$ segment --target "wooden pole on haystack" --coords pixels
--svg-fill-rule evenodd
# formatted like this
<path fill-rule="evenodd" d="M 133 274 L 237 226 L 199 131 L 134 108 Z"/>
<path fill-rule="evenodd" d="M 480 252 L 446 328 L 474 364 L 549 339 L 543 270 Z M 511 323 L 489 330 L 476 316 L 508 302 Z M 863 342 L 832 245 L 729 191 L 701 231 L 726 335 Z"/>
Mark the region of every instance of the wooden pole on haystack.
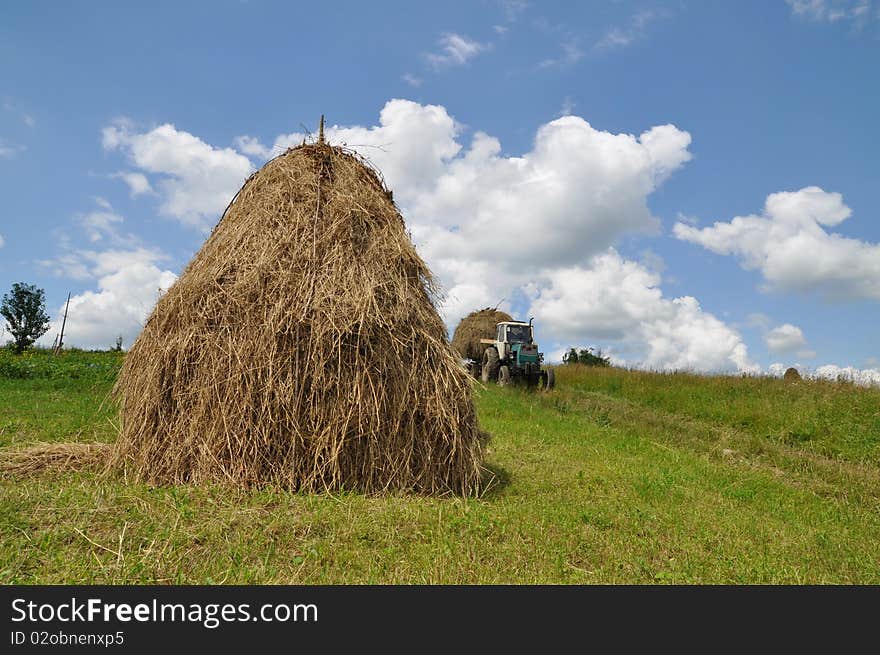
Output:
<path fill-rule="evenodd" d="M 319 130 L 318 143 L 323 145 L 325 141 L 324 138 L 324 115 L 321 115 L 319 125 Z"/>
<path fill-rule="evenodd" d="M 59 338 L 54 350 L 53 354 L 57 355 L 61 351 L 63 344 L 63 339 L 66 322 L 68 314 L 69 304 L 71 293 L 69 292 L 65 307 L 62 325 Z"/>

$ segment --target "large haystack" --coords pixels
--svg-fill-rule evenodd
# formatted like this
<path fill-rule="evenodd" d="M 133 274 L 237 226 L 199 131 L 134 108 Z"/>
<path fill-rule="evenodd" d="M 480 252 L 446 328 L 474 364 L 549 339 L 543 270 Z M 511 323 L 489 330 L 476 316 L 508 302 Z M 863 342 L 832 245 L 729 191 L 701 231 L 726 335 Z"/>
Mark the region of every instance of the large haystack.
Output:
<path fill-rule="evenodd" d="M 495 308 L 485 308 L 470 313 L 462 319 L 456 328 L 453 336 L 452 347 L 462 358 L 480 362 L 486 346 L 479 343 L 481 338 L 493 339 L 497 322 L 512 321 L 512 317 L 508 314 Z"/>
<path fill-rule="evenodd" d="M 378 175 L 354 154 L 321 141 L 289 150 L 267 164 L 245 183 L 202 248 L 157 305 L 128 355 L 115 390 L 121 404 L 122 431 L 113 457 L 135 478 L 156 484 L 218 482 L 242 486 L 270 483 L 305 491 L 355 489 L 367 492 L 398 490 L 425 493 L 475 493 L 479 488 L 484 437 L 478 429 L 468 381 L 446 339 L 446 330 L 436 310 L 435 282 L 407 236 L 404 222 Z"/>

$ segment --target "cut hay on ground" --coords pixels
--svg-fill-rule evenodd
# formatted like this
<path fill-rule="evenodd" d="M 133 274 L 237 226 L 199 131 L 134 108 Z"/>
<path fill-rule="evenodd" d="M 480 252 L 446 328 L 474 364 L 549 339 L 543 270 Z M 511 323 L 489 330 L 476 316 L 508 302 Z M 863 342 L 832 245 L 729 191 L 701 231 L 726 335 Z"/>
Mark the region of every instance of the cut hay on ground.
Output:
<path fill-rule="evenodd" d="M 435 280 L 409 240 L 403 220 L 377 173 L 351 152 L 320 142 L 297 147 L 269 162 L 245 183 L 200 251 L 158 303 L 128 355 L 114 391 L 120 401 L 122 425 L 114 460 L 137 479 L 159 484 L 218 482 L 241 486 L 271 484 L 309 492 L 337 489 L 471 494 L 479 491 L 485 435 L 479 431 L 468 380 L 448 342 L 445 327 L 437 312 Z"/>
<path fill-rule="evenodd" d="M 481 338 L 494 339 L 496 324 L 500 322 L 513 321 L 512 317 L 508 314 L 495 308 L 485 308 L 469 314 L 462 319 L 455 330 L 452 342 L 452 347 L 462 358 L 477 361 L 481 361 L 486 346 L 479 343 Z"/>
<path fill-rule="evenodd" d="M 112 446 L 106 443 L 70 443 L 39 443 L 20 448 L 0 448 L 0 475 L 11 477 L 24 477 L 44 472 L 88 471 L 99 472 L 105 469 L 110 461 Z"/>

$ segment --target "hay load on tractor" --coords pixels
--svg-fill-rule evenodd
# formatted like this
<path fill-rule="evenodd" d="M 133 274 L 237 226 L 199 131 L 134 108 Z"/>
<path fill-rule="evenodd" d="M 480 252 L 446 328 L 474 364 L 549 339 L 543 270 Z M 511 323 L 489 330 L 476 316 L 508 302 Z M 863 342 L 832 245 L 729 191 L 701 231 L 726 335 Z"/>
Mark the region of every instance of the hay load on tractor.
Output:
<path fill-rule="evenodd" d="M 159 484 L 215 482 L 243 486 L 274 484 L 302 491 L 353 489 L 367 492 L 476 493 L 480 486 L 485 437 L 478 427 L 469 381 L 447 339 L 446 329 L 437 312 L 435 281 L 407 235 L 404 221 L 378 174 L 353 152 L 323 142 L 323 129 L 317 142 L 294 147 L 268 163 L 246 181 L 199 252 L 158 303 L 128 355 L 114 391 L 120 401 L 121 432 L 113 458 L 136 479 Z"/>
<path fill-rule="evenodd" d="M 453 334 L 452 347 L 462 358 L 469 373 L 475 377 L 480 377 L 481 363 L 486 345 L 481 343 L 481 339 L 492 337 L 496 331 L 496 325 L 501 322 L 514 320 L 509 314 L 496 308 L 487 307 L 470 313 L 460 321 Z"/>

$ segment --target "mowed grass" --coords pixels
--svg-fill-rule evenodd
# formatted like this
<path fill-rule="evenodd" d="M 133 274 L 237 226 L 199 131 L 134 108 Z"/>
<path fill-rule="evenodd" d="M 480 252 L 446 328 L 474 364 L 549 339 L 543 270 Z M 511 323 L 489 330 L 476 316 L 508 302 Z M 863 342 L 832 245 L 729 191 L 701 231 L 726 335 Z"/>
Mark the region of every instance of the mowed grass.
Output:
<path fill-rule="evenodd" d="M 561 391 L 582 396 L 600 395 L 627 401 L 646 408 L 702 420 L 718 426 L 728 426 L 747 434 L 777 442 L 790 444 L 822 455 L 880 465 L 880 390 L 863 388 L 847 383 L 816 380 L 788 383 L 769 377 L 704 376 L 684 373 L 667 374 L 576 366 L 564 366 L 557 369 Z"/>
<path fill-rule="evenodd" d="M 12 355 L 8 349 L 0 348 L 0 447 L 34 442 L 95 441 L 112 441 L 115 437 L 113 403 L 105 402 L 124 357 L 123 353 L 70 351 L 55 358 L 46 350 L 34 350 L 18 356 Z"/>
<path fill-rule="evenodd" d="M 487 463 L 498 483 L 481 498 L 369 497 L 353 493 L 309 496 L 268 489 L 245 492 L 216 487 L 153 488 L 83 473 L 44 474 L 26 478 L 0 478 L 0 582 L 9 583 L 880 583 L 880 391 L 823 383 L 786 384 L 778 380 L 666 375 L 560 366 L 557 392 L 541 395 L 515 389 L 477 388 L 476 397 L 481 423 L 493 435 Z M 4 449 L 41 441 L 105 441 L 113 439 L 112 408 L 102 403 L 112 384 L 112 375 L 0 379 L 0 423 Z"/>

